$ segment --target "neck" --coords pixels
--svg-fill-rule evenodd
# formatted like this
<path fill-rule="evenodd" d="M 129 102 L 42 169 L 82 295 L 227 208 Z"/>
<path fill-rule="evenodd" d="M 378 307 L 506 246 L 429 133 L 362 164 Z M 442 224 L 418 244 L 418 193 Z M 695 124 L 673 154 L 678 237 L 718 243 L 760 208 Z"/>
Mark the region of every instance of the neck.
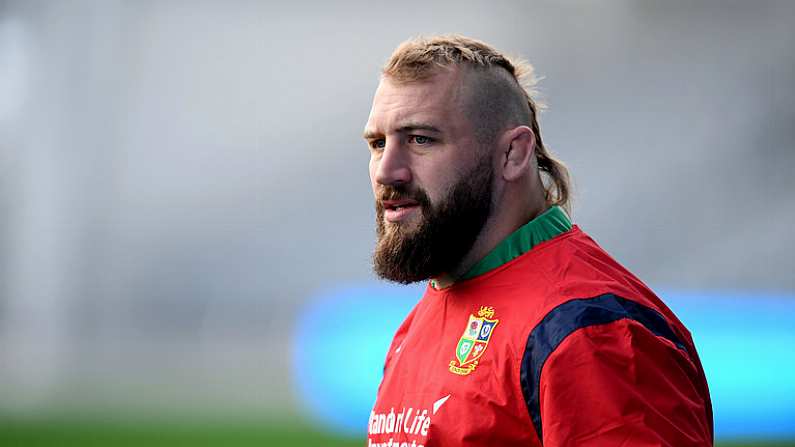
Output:
<path fill-rule="evenodd" d="M 432 286 L 437 289 L 444 289 L 454 284 L 458 278 L 462 276 L 496 247 L 502 241 L 525 224 L 544 212 L 549 207 L 544 200 L 522 207 L 515 207 L 514 210 L 521 209 L 522 211 L 512 211 L 511 207 L 501 207 L 506 212 L 493 214 L 487 221 L 483 229 L 470 250 L 464 257 L 455 269 L 432 279 Z"/>

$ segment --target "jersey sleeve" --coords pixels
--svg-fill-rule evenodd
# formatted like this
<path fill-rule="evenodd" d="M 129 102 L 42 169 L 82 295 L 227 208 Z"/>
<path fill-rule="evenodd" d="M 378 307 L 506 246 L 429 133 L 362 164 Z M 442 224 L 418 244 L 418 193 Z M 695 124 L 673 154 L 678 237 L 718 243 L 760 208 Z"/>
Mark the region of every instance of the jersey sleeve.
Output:
<path fill-rule="evenodd" d="M 588 326 L 572 331 L 547 358 L 540 375 L 539 388 L 539 405 L 544 446 L 712 446 L 712 437 L 707 405 L 699 391 L 699 371 L 682 345 L 654 333 L 642 323 L 628 317 L 608 323 Z"/>
<path fill-rule="evenodd" d="M 520 370 L 520 383 L 531 421 L 539 440 L 546 446 L 669 446 L 674 447 L 711 446 L 713 434 L 710 397 L 701 366 L 689 335 L 680 326 L 674 326 L 657 310 L 640 303 L 608 293 L 591 298 L 569 300 L 550 310 L 528 335 Z"/>

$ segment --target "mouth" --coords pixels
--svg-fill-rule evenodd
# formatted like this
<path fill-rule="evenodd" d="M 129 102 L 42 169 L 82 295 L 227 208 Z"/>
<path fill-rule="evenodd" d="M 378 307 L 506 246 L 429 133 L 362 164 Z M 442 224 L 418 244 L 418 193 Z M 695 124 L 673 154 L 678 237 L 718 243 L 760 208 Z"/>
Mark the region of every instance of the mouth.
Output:
<path fill-rule="evenodd" d="M 381 202 L 384 208 L 384 218 L 390 222 L 399 222 L 406 219 L 416 212 L 420 207 L 419 202 L 409 199 L 404 199 L 400 200 L 384 200 Z"/>

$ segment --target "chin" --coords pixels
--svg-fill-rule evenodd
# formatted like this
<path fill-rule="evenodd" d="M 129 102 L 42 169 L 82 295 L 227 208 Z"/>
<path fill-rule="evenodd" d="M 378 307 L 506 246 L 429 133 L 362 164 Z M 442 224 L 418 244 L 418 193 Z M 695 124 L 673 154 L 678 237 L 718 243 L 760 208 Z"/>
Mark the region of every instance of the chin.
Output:
<path fill-rule="evenodd" d="M 422 220 L 422 216 L 411 216 L 399 221 L 391 221 L 384 219 L 384 224 L 385 228 L 392 230 L 396 230 L 404 233 L 408 231 L 414 232 L 421 226 Z"/>

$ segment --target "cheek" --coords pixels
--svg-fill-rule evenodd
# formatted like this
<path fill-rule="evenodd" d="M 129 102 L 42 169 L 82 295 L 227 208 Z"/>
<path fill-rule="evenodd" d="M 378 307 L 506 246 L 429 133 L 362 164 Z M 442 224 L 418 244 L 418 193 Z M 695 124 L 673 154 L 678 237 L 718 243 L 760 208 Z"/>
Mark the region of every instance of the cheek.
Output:
<path fill-rule="evenodd" d="M 455 183 L 455 179 L 449 169 L 439 168 L 420 173 L 415 174 L 413 181 L 416 187 L 424 191 L 433 206 L 437 207 L 441 202 L 445 200 L 451 187 Z"/>

